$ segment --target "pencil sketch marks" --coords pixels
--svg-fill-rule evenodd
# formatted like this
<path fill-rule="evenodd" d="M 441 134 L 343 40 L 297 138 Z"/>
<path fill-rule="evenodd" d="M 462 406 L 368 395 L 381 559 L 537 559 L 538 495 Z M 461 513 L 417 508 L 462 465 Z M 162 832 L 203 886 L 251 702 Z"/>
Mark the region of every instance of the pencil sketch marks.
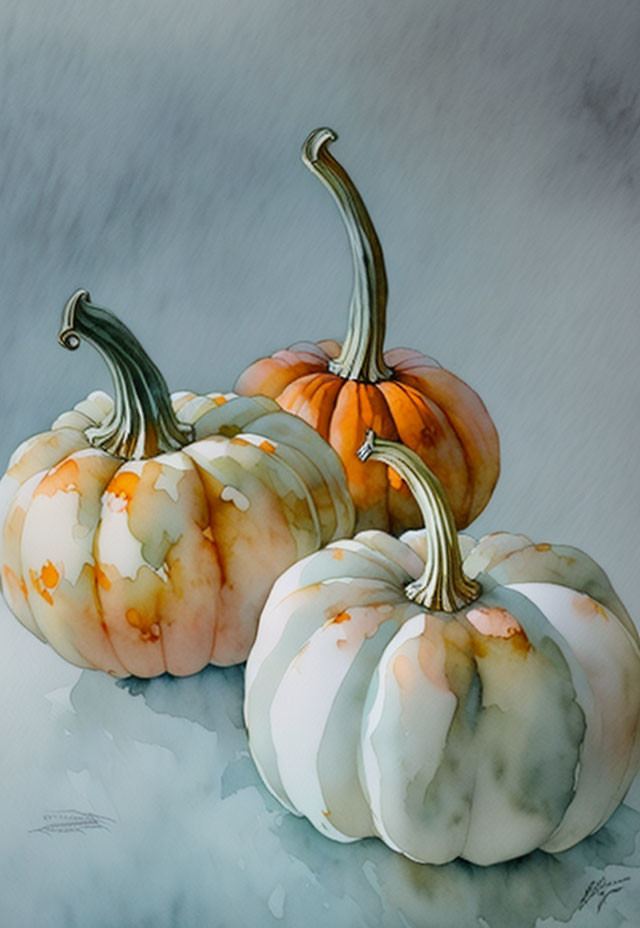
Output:
<path fill-rule="evenodd" d="M 45 812 L 42 816 L 44 824 L 37 828 L 29 829 L 30 833 L 41 833 L 49 835 L 64 834 L 75 832 L 85 833 L 90 830 L 111 830 L 111 826 L 115 824 L 115 820 L 109 817 L 100 815 L 90 812 L 84 812 L 71 809 Z"/>
<path fill-rule="evenodd" d="M 616 880 L 606 880 L 604 877 L 589 883 L 577 908 L 577 912 L 582 909 L 593 899 L 597 899 L 596 910 L 599 914 L 608 897 L 615 893 L 620 892 L 624 888 L 623 884 L 629 882 L 631 878 L 630 875 Z"/>

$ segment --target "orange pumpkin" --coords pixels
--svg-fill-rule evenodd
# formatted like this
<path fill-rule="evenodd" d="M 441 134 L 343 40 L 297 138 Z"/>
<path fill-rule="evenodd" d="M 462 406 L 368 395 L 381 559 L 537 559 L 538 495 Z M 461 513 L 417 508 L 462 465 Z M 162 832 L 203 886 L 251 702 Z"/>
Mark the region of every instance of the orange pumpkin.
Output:
<path fill-rule="evenodd" d="M 342 346 L 334 341 L 302 342 L 253 363 L 237 380 L 234 391 L 246 395 L 262 394 L 275 399 L 284 410 L 296 414 L 315 428 L 335 448 L 346 470 L 349 489 L 357 509 L 359 529 L 374 527 L 398 531 L 420 525 L 420 512 L 407 486 L 393 470 L 380 463 L 364 465 L 355 454 L 369 428 L 385 439 L 398 440 L 416 452 L 441 481 L 447 493 L 457 527 L 463 528 L 476 518 L 488 502 L 499 475 L 499 443 L 496 429 L 481 399 L 466 383 L 417 350 L 400 348 L 384 351 L 387 284 L 382 249 L 369 215 L 350 177 L 328 151 L 328 143 L 338 138 L 332 130 L 324 128 L 313 131 L 303 146 L 302 160 L 335 197 L 348 232 L 354 263 L 354 286 L 347 334 Z"/>

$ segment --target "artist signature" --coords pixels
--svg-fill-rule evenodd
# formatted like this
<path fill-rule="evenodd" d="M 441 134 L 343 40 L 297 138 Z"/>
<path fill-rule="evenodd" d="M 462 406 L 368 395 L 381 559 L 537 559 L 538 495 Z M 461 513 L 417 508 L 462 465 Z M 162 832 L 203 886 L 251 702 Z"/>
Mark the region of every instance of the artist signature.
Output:
<path fill-rule="evenodd" d="M 67 810 L 52 811 L 43 813 L 44 824 L 37 828 L 30 829 L 30 833 L 43 833 L 51 835 L 63 833 L 80 832 L 84 833 L 89 830 L 101 829 L 109 831 L 115 820 L 106 816 L 102 816 L 91 812 L 83 812 L 71 809 Z"/>
<path fill-rule="evenodd" d="M 607 898 L 611 895 L 622 890 L 624 884 L 630 880 L 630 875 L 616 880 L 607 880 L 603 877 L 597 880 L 591 881 L 587 887 L 579 904 L 577 910 L 583 909 L 592 898 L 599 898 L 596 911 L 600 912 Z"/>

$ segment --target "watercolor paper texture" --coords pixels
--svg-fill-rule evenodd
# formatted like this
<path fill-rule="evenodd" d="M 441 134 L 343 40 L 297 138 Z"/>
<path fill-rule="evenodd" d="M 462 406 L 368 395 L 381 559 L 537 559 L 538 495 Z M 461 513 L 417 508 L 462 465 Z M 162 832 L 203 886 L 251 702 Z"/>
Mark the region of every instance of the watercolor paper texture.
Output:
<path fill-rule="evenodd" d="M 349 3 L 278 0 L 93 1 L 5 0 L 0 11 L 4 105 L 0 110 L 3 145 L 0 222 L 2 229 L 2 468 L 17 445 L 95 389 L 112 390 L 105 368 L 91 349 L 68 355 L 56 343 L 62 304 L 77 287 L 86 287 L 135 331 L 173 390 L 226 392 L 251 361 L 294 342 L 344 336 L 352 274 L 346 237 L 333 203 L 300 162 L 300 146 L 313 127 L 327 124 L 337 131 L 336 153 L 358 183 L 384 247 L 389 284 L 387 345 L 420 349 L 463 378 L 482 397 L 501 436 L 502 474 L 489 505 L 470 529 L 475 538 L 498 529 L 578 547 L 601 564 L 637 626 L 640 616 L 637 576 L 638 462 L 640 245 L 638 8 L 626 2 L 523 0 L 355 0 Z M 0 923 L 17 928 L 238 925 L 532 928 L 637 925 L 640 908 L 640 783 L 603 829 L 572 849 L 483 868 L 456 861 L 441 867 L 413 864 L 372 838 L 349 846 L 329 841 L 268 794 L 250 758 L 242 720 L 243 668 L 209 669 L 185 679 L 122 680 L 72 667 L 20 626 L 2 603 L 0 610 L 0 818 Z"/>

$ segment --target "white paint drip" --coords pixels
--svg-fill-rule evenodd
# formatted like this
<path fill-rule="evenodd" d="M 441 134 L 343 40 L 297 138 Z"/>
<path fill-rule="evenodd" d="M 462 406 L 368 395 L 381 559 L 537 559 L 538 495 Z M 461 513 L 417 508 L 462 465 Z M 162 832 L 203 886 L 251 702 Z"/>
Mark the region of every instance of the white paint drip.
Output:
<path fill-rule="evenodd" d="M 223 488 L 220 498 L 224 501 L 230 501 L 241 511 L 246 511 L 250 505 L 250 500 L 240 491 L 236 488 L 228 485 Z"/>

